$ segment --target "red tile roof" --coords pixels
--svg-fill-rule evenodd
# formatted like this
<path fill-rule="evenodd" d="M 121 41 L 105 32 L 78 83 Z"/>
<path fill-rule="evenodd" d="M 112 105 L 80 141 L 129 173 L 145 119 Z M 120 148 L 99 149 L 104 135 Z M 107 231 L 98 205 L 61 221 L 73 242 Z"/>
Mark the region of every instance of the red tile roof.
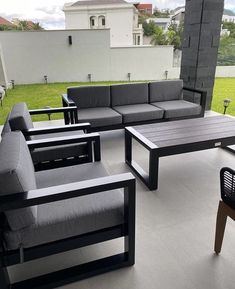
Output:
<path fill-rule="evenodd" d="M 0 25 L 4 25 L 11 26 L 13 25 L 11 22 L 0 16 Z"/>

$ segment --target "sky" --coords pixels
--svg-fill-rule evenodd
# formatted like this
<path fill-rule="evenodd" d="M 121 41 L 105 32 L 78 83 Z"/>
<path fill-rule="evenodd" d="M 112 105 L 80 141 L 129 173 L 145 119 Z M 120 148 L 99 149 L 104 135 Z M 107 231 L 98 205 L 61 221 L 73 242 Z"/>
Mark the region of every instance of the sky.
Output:
<path fill-rule="evenodd" d="M 64 29 L 64 14 L 62 8 L 65 2 L 76 2 L 76 0 L 67 0 L 26 0 L 22 1 L 16 0 L 0 0 L 0 16 L 1 16 L 11 21 L 12 18 L 19 18 L 23 20 L 31 20 L 35 22 L 39 22 L 44 28 L 49 29 Z M 185 4 L 185 0 L 140 0 L 137 2 L 144 3 L 152 3 L 154 7 L 161 9 L 168 8 L 173 9 L 177 7 Z M 235 13 L 235 0 L 225 0 L 225 8 L 233 10 Z"/>

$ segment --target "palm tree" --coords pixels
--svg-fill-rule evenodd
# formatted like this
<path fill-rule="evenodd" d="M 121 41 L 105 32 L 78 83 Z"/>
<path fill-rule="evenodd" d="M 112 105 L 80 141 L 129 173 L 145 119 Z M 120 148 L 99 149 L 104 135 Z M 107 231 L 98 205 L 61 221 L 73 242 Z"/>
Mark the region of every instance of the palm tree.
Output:
<path fill-rule="evenodd" d="M 22 31 L 26 30 L 26 31 L 31 29 L 29 28 L 28 23 L 26 20 L 19 20 L 18 24 L 19 30 L 23 30 Z"/>
<path fill-rule="evenodd" d="M 39 22 L 35 22 L 37 23 L 33 23 L 32 26 L 32 30 L 37 30 L 37 31 L 41 30 L 45 30 L 44 29 L 40 24 Z"/>

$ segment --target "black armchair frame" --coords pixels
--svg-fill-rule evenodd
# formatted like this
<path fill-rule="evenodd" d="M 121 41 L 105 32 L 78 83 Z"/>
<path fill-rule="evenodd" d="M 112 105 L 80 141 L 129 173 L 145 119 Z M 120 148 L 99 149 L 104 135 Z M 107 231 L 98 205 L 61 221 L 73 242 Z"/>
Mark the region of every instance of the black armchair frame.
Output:
<path fill-rule="evenodd" d="M 110 190 L 124 188 L 124 222 L 120 225 L 65 239 L 30 248 L 24 249 L 22 259 L 22 252 L 15 250 L 7 251 L 4 246 L 3 235 L 0 235 L 0 279 L 1 289 L 47 289 L 57 287 L 89 277 L 116 269 L 133 265 L 135 262 L 135 179 L 132 174 L 128 173 L 89 180 L 65 185 L 36 190 L 10 195 L 0 197 L 0 215 L 6 211 L 68 199 Z M 23 260 L 28 261 L 70 250 L 102 242 L 120 237 L 124 237 L 124 252 L 119 254 L 114 255 L 62 270 L 12 284 L 11 285 L 6 267 L 19 263 Z"/>
<path fill-rule="evenodd" d="M 196 89 L 195 88 L 183 87 L 183 90 L 185 90 L 193 93 L 200 94 L 200 104 L 202 108 L 200 114 L 195 116 L 184 117 L 167 119 L 159 119 L 146 121 L 142 121 L 123 124 L 114 125 L 90 128 L 90 131 L 101 131 L 119 129 L 125 128 L 127 126 L 132 126 L 146 124 L 175 120 L 186 119 L 192 118 L 203 117 L 205 113 L 206 102 L 207 92 L 202 90 Z M 64 107 L 72 107 L 76 106 L 75 102 L 69 98 L 67 94 L 62 94 L 62 102 Z M 65 110 L 64 115 L 65 124 L 69 124 L 69 116 L 67 112 Z M 77 117 L 76 121 L 78 122 L 78 111 L 76 117 Z"/>
<path fill-rule="evenodd" d="M 95 161 L 101 161 L 101 156 L 100 135 L 97 133 L 92 133 L 88 134 L 82 135 L 67 136 L 63 137 L 49 138 L 38 140 L 26 141 L 30 151 L 39 148 L 43 148 L 55 146 L 61 146 L 71 144 L 87 143 L 87 155 L 77 156 L 67 159 L 58 160 L 39 163 L 34 164 L 35 170 L 37 171 L 56 168 L 59 167 L 63 167 L 68 166 L 85 163 Z"/>

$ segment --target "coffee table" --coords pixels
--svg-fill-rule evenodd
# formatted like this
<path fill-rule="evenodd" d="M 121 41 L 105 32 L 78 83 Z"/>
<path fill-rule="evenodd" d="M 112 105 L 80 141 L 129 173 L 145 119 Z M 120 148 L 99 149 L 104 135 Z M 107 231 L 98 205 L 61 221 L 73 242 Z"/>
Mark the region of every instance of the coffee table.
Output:
<path fill-rule="evenodd" d="M 235 118 L 220 115 L 212 117 L 188 119 L 161 123 L 150 124 L 125 128 L 125 161 L 129 166 L 146 185 L 150 190 L 154 190 L 158 188 L 158 180 L 159 158 L 161 157 L 208 149 L 219 147 L 224 147 L 235 144 Z M 145 172 L 132 158 L 132 140 L 134 139 L 149 151 L 149 173 Z"/>

